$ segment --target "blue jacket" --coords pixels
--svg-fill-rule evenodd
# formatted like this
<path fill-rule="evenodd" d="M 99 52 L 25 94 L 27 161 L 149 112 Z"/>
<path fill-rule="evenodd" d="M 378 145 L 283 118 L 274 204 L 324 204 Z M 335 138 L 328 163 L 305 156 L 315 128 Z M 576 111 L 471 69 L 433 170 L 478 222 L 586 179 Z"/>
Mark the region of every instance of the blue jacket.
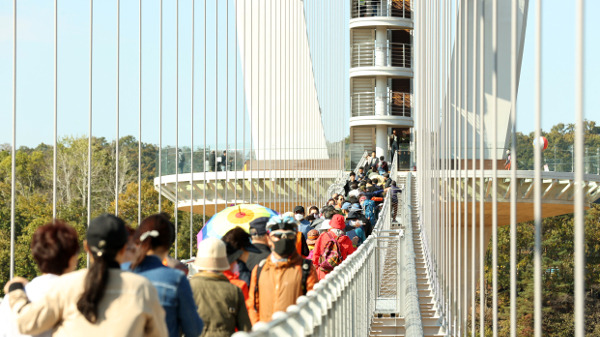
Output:
<path fill-rule="evenodd" d="M 157 256 L 151 255 L 145 257 L 138 267 L 132 272 L 145 277 L 154 285 L 157 290 L 160 302 L 166 313 L 166 321 L 170 337 L 178 337 L 181 331 L 187 336 L 198 336 L 202 333 L 204 324 L 198 314 L 197 309 L 189 282 L 183 272 L 164 266 Z M 130 270 L 130 263 L 125 263 L 121 265 L 121 270 Z"/>
<path fill-rule="evenodd" d="M 308 220 L 302 219 L 304 220 L 299 221 L 299 225 L 298 230 L 303 233 L 304 238 L 307 239 L 307 236 L 308 232 L 313 228 L 310 226 L 310 222 Z"/>

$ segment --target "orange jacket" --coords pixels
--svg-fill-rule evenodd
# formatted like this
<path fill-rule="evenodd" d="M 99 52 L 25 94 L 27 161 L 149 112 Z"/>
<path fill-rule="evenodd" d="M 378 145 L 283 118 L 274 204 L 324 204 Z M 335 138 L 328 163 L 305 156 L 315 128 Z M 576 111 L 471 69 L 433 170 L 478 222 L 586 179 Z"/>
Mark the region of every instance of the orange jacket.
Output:
<path fill-rule="evenodd" d="M 231 283 L 235 285 L 241 289 L 245 300 L 248 300 L 249 296 L 248 288 L 247 284 L 243 281 L 239 279 L 239 276 L 235 274 L 231 271 L 227 270 L 223 272 L 223 273 Z"/>
<path fill-rule="evenodd" d="M 267 257 L 261 272 L 258 287 L 259 287 L 258 298 L 255 298 L 255 292 L 257 285 L 257 271 L 260 265 L 258 265 L 252 270 L 251 282 L 249 292 L 249 315 L 252 323 L 254 324 L 259 321 L 265 322 L 269 322 L 274 312 L 279 311 L 285 311 L 287 307 L 296 303 L 297 298 L 303 295 L 302 290 L 302 266 L 303 258 L 295 252 L 286 262 L 273 262 L 270 255 Z M 305 286 L 309 292 L 318 281 L 316 271 L 312 265 Z"/>

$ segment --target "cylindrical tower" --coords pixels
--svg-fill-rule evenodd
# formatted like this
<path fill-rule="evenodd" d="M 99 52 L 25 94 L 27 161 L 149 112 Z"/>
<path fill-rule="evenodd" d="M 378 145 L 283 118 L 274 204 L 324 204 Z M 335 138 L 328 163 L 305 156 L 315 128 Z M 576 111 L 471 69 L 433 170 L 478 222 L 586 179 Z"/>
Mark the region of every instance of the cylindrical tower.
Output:
<path fill-rule="evenodd" d="M 350 127 L 351 161 L 355 164 L 365 151 L 375 151 L 378 157 L 384 156 L 387 161 L 392 161 L 394 151 L 398 150 L 400 168 L 410 169 L 410 143 L 413 125 L 412 104 L 412 40 L 413 20 L 411 0 L 349 0 L 351 4 L 350 23 L 351 62 L 350 69 L 350 92 L 351 106 Z M 395 132 L 397 141 L 393 145 L 390 141 L 390 136 Z"/>

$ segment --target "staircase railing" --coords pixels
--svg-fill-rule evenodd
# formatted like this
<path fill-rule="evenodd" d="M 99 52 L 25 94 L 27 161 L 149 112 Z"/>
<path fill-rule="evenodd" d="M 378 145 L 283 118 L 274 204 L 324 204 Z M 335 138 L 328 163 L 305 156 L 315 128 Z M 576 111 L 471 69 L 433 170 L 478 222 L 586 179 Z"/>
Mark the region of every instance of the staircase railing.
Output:
<path fill-rule="evenodd" d="M 329 197 L 333 194 L 336 193 L 340 194 L 344 192 L 344 187 L 349 177 L 350 172 L 342 171 L 335 180 L 333 184 L 329 187 L 327 192 Z M 353 170 L 353 172 L 357 173 L 359 168 L 366 164 L 366 158 L 369 154 L 365 150 L 361 158 L 358 162 L 356 166 Z"/>
<path fill-rule="evenodd" d="M 416 259 L 413 241 L 412 218 L 412 174 L 409 172 L 407 176 L 403 197 L 402 222 L 404 226 L 404 257 L 402 260 L 403 265 L 402 269 L 403 273 L 403 289 L 404 305 L 403 312 L 405 319 L 405 336 L 424 336 L 423 328 L 420 310 L 418 285 L 417 284 Z"/>
<path fill-rule="evenodd" d="M 289 306 L 285 312 L 275 312 L 271 322 L 254 324 L 252 333 L 238 332 L 232 336 L 237 337 L 246 337 L 250 336 L 259 337 L 288 336 L 294 337 L 315 336 L 334 336 L 338 337 L 353 336 L 368 336 L 372 316 L 375 311 L 376 300 L 379 287 L 377 274 L 376 252 L 378 236 L 384 231 L 389 229 L 391 196 L 388 195 L 385 199 L 381 214 L 372 233 L 363 244 L 340 265 L 329 274 L 304 296 L 299 297 L 295 305 Z"/>

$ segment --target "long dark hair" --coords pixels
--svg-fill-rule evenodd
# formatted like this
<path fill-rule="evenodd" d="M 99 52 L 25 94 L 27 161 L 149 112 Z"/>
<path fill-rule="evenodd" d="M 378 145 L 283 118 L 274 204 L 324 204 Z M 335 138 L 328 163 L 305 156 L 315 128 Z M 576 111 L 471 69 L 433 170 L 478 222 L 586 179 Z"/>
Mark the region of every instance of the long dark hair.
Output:
<path fill-rule="evenodd" d="M 109 280 L 109 268 L 118 268 L 119 264 L 116 260 L 116 256 L 126 243 L 127 239 L 127 231 L 123 220 L 113 215 L 105 214 L 94 219 L 90 224 L 87 237 L 89 250 L 93 257 L 93 261 L 90 266 L 84 281 L 84 290 L 77 303 L 77 308 L 86 319 L 91 323 L 96 323 L 98 319 L 98 306 L 105 293 L 106 287 Z"/>
<path fill-rule="evenodd" d="M 170 216 L 165 213 L 160 213 L 149 216 L 142 221 L 134 234 L 133 239 L 135 243 L 140 245 L 137 255 L 131 265 L 130 269 L 133 270 L 143 261 L 150 249 L 154 250 L 160 247 L 169 250 L 173 243 L 175 238 L 174 224 L 170 220 Z"/>
<path fill-rule="evenodd" d="M 110 256 L 106 253 L 101 256 L 94 256 L 94 262 L 91 264 L 85 279 L 84 286 L 84 291 L 77 303 L 77 308 L 90 323 L 96 323 L 98 318 L 97 306 L 104 295 L 109 276 L 109 266 L 110 262 L 115 262 L 115 256 Z"/>

